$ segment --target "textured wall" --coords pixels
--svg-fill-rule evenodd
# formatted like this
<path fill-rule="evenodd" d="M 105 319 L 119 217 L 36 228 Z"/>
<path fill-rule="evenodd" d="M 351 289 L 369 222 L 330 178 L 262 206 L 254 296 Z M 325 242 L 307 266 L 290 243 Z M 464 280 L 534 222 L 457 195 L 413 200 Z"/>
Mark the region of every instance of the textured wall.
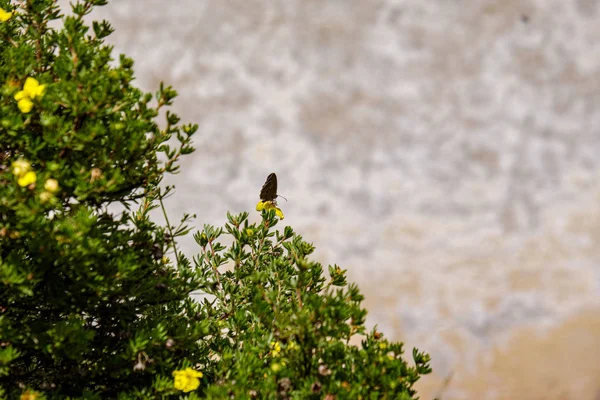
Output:
<path fill-rule="evenodd" d="M 196 153 L 185 160 L 182 173 L 170 181 L 178 186 L 178 195 L 169 200 L 173 213 L 197 212 L 199 228 L 205 222 L 221 224 L 227 212 L 253 211 L 260 187 L 269 172 L 278 172 L 286 222 L 318 247 L 317 259 L 347 268 L 366 294 L 371 324 L 378 324 L 389 336 L 432 353 L 435 373 L 421 382 L 422 398 L 465 399 L 597 399 L 600 394 L 600 100 L 600 0 L 288 0 L 284 1 L 226 0 L 115 0 L 92 16 L 109 19 L 118 31 L 108 41 L 135 59 L 139 87 L 154 91 L 162 79 L 180 92 L 175 108 L 184 120 L 200 123 Z M 189 254 L 195 251 L 191 240 L 184 243 Z"/>

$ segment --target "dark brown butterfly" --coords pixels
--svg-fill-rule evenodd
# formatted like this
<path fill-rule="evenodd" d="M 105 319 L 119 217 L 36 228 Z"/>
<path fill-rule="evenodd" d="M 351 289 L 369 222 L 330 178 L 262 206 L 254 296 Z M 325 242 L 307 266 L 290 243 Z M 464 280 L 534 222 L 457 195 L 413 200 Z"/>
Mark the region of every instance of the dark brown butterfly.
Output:
<path fill-rule="evenodd" d="M 260 196 L 260 200 L 264 202 L 268 201 L 276 204 L 277 192 L 277 178 L 275 173 L 270 173 L 267 178 L 261 189 Z"/>

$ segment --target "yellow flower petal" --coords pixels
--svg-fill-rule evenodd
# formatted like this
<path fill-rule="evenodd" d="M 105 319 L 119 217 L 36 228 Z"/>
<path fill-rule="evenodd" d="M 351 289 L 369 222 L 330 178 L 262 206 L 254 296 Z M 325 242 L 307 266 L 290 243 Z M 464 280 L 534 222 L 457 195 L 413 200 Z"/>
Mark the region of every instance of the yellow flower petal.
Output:
<path fill-rule="evenodd" d="M 25 82 L 23 89 L 28 96 L 32 99 L 33 99 L 38 96 L 42 96 L 44 92 L 45 88 L 45 85 L 40 85 L 37 79 L 36 79 L 32 77 L 28 77 Z"/>
<path fill-rule="evenodd" d="M 31 166 L 29 162 L 23 159 L 19 159 L 15 161 L 11 164 L 11 165 L 13 172 L 13 174 L 17 176 L 21 176 L 28 172 L 30 170 Z"/>
<path fill-rule="evenodd" d="M 21 400 L 35 400 L 39 397 L 39 393 L 34 391 L 27 390 L 27 391 L 21 394 L 20 399 Z"/>
<path fill-rule="evenodd" d="M 9 20 L 14 13 L 14 11 L 10 12 L 5 11 L 4 9 L 0 8 L 0 22 L 5 22 Z"/>
<path fill-rule="evenodd" d="M 42 97 L 45 91 L 46 85 L 39 85 L 35 90 L 35 96 L 32 96 L 32 98 L 36 97 L 37 96 Z"/>
<path fill-rule="evenodd" d="M 32 94 L 35 90 L 39 84 L 38 80 L 32 77 L 27 77 L 23 87 L 23 91 L 25 91 L 29 97 L 32 97 Z"/>
<path fill-rule="evenodd" d="M 281 344 L 278 342 L 271 341 L 271 355 L 275 357 L 278 357 L 281 352 Z"/>
<path fill-rule="evenodd" d="M 284 218 L 284 217 L 283 213 L 280 208 L 276 208 L 276 214 L 282 221 Z"/>
<path fill-rule="evenodd" d="M 199 371 L 195 371 L 194 369 L 187 367 L 184 371 L 187 375 L 189 377 L 195 378 L 199 378 L 203 377 L 203 373 Z"/>
<path fill-rule="evenodd" d="M 36 182 L 37 177 L 36 176 L 35 172 L 31 171 L 27 172 L 23 176 L 19 177 L 18 182 L 19 186 L 24 187 Z"/>
<path fill-rule="evenodd" d="M 21 90 L 14 95 L 14 99 L 17 101 L 19 101 L 23 99 L 28 97 L 27 93 L 23 90 Z"/>
<path fill-rule="evenodd" d="M 23 113 L 29 113 L 33 107 L 33 103 L 30 99 L 26 97 L 18 101 L 18 106 L 19 110 Z"/>
<path fill-rule="evenodd" d="M 259 211 L 271 209 L 275 209 L 276 213 L 276 214 L 280 219 L 284 219 L 284 216 L 281 210 L 277 207 L 276 206 L 274 202 L 270 201 L 260 201 L 257 203 L 256 210 Z"/>

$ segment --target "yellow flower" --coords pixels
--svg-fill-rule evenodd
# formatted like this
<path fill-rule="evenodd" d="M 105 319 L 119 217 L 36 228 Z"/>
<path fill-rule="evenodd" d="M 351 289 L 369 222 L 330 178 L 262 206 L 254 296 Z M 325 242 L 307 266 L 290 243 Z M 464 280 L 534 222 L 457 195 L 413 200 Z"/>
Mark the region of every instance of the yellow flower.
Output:
<path fill-rule="evenodd" d="M 271 341 L 271 354 L 275 357 L 279 356 L 279 355 L 281 351 L 281 344 L 278 342 Z"/>
<path fill-rule="evenodd" d="M 283 220 L 284 216 L 280 208 L 278 208 L 274 202 L 270 201 L 259 201 L 256 206 L 256 210 L 259 211 L 271 209 L 275 209 L 276 214 L 279 218 Z"/>
<path fill-rule="evenodd" d="M 200 383 L 198 379 L 203 377 L 203 373 L 188 367 L 184 370 L 173 371 L 172 375 L 174 376 L 174 387 L 185 392 L 189 392 L 194 390 L 198 388 Z"/>
<path fill-rule="evenodd" d="M 55 179 L 49 179 L 45 181 L 44 187 L 47 191 L 51 193 L 55 193 L 58 191 L 59 187 L 58 181 Z"/>
<path fill-rule="evenodd" d="M 26 95 L 32 99 L 38 97 L 42 97 L 44 93 L 46 85 L 40 85 L 38 81 L 34 78 L 28 77 L 25 82 L 23 89 Z"/>
<path fill-rule="evenodd" d="M 12 170 L 14 175 L 21 177 L 31 169 L 31 166 L 29 162 L 23 159 L 18 159 L 11 164 Z"/>
<path fill-rule="evenodd" d="M 39 394 L 37 392 L 28 390 L 27 391 L 22 393 L 20 397 L 20 400 L 35 400 L 37 399 Z"/>
<path fill-rule="evenodd" d="M 31 171 L 29 171 L 23 175 L 18 178 L 18 182 L 19 186 L 24 187 L 36 182 L 37 177 L 36 176 L 35 172 Z"/>
<path fill-rule="evenodd" d="M 10 12 L 5 11 L 4 9 L 0 8 L 0 22 L 5 22 L 9 20 L 14 13 L 14 11 Z"/>
<path fill-rule="evenodd" d="M 33 102 L 31 101 L 37 97 L 42 97 L 44 93 L 46 85 L 40 85 L 38 81 L 34 78 L 28 77 L 25 82 L 23 89 L 15 94 L 14 99 L 18 102 L 18 106 L 21 112 L 26 113 L 30 112 L 33 107 Z"/>

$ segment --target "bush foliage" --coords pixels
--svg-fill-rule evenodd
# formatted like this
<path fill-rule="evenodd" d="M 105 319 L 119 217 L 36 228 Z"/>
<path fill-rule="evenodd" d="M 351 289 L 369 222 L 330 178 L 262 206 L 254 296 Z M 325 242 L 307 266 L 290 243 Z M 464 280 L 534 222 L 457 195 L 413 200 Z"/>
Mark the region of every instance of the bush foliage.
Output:
<path fill-rule="evenodd" d="M 363 298 L 355 284 L 347 284 L 344 269 L 331 265 L 325 275 L 322 265 L 308 259 L 314 249 L 289 227 L 277 230 L 279 220 L 274 209 L 264 209 L 260 223 L 249 223 L 248 214 L 230 215 L 224 227 L 206 226 L 194 235 L 199 252 L 189 261 L 176 247 L 177 238 L 191 233 L 187 214 L 176 224 L 170 224 L 162 202 L 172 189 L 160 185 L 166 174 L 177 172 L 179 157 L 192 152 L 191 139 L 198 126 L 180 124 L 179 117 L 169 110 L 176 91 L 163 86 L 153 95 L 133 87 L 133 61 L 122 55 L 114 61 L 112 48 L 103 41 L 113 30 L 106 21 L 85 25 L 84 17 L 107 0 L 75 1 L 68 16 L 62 15 L 54 0 L 25 0 L 17 4 L 0 0 L 0 397 L 28 399 L 248 398 L 313 399 L 417 398 L 413 386 L 420 376 L 430 372 L 428 356 L 413 349 L 414 366 L 404 361 L 402 344 L 387 341 L 378 331 L 366 332 Z M 160 226 L 150 216 L 152 212 L 163 212 L 168 222 Z"/>

